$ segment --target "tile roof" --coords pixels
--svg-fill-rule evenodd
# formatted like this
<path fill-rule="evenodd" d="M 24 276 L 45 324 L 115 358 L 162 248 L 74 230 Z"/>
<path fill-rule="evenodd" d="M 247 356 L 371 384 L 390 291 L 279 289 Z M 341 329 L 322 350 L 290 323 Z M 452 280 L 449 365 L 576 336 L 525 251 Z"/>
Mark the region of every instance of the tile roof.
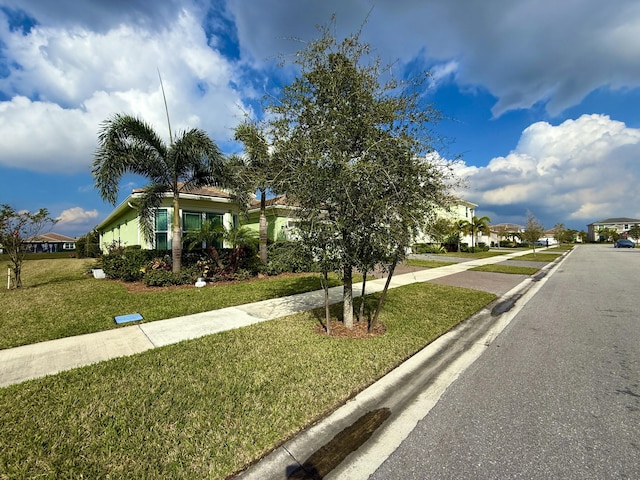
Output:
<path fill-rule="evenodd" d="M 216 187 L 210 186 L 204 186 L 202 187 L 192 188 L 192 189 L 181 191 L 181 193 L 195 195 L 213 197 L 230 199 L 234 197 L 228 192 L 222 189 Z M 139 188 L 132 191 L 133 194 L 140 193 L 144 193 L 144 188 Z M 183 184 L 179 184 L 179 188 L 183 188 Z M 167 188 L 167 192 L 169 191 Z"/>
<path fill-rule="evenodd" d="M 53 232 L 47 232 L 25 240 L 29 243 L 50 243 L 71 242 L 75 242 L 76 240 L 75 238 Z"/>

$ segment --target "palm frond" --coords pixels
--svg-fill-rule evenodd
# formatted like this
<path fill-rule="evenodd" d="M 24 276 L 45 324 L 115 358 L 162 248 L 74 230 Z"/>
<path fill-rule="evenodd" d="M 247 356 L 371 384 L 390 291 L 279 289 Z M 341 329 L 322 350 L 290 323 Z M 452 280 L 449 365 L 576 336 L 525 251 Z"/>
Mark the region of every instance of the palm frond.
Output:
<path fill-rule="evenodd" d="M 167 148 L 162 140 L 149 125 L 142 120 L 128 115 L 115 114 L 101 125 L 98 137 L 98 148 L 95 154 L 92 168 L 95 184 L 103 199 L 115 205 L 119 188 L 119 181 L 125 173 L 135 173 L 149 178 L 160 184 L 166 171 L 165 162 L 167 154 Z"/>

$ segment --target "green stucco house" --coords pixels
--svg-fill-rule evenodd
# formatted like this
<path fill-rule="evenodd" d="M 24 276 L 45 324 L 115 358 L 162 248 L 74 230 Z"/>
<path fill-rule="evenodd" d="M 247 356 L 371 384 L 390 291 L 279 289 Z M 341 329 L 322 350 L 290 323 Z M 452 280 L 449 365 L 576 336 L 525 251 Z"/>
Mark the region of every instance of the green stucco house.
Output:
<path fill-rule="evenodd" d="M 153 242 L 147 242 L 140 228 L 138 216 L 134 201 L 142 195 L 142 189 L 135 189 L 116 209 L 95 228 L 100 233 L 100 246 L 105 253 L 111 245 L 120 246 L 130 246 L 139 245 L 145 249 L 170 250 L 173 212 L 171 194 L 167 193 L 156 215 Z M 241 224 L 258 231 L 259 227 L 260 203 L 254 199 L 246 215 L 229 192 L 215 187 L 202 187 L 180 195 L 180 206 L 183 235 L 190 231 L 199 230 L 204 222 L 211 221 L 221 224 L 228 228 Z M 295 221 L 293 217 L 295 209 L 286 205 L 286 197 L 280 196 L 267 200 L 266 211 L 268 231 L 268 240 L 272 242 L 277 240 L 290 238 Z"/>
<path fill-rule="evenodd" d="M 142 195 L 142 189 L 135 189 L 112 213 L 96 227 L 100 235 L 100 247 L 106 252 L 111 245 L 122 246 L 130 246 L 139 245 L 145 249 L 155 248 L 161 250 L 170 250 L 173 212 L 172 203 L 172 195 L 168 192 L 156 213 L 154 233 L 152 242 L 148 242 L 142 233 L 134 200 Z M 180 195 L 180 205 L 183 234 L 189 231 L 199 230 L 205 221 L 215 221 L 229 228 L 239 223 L 240 209 L 229 192 L 213 187 L 202 187 Z"/>

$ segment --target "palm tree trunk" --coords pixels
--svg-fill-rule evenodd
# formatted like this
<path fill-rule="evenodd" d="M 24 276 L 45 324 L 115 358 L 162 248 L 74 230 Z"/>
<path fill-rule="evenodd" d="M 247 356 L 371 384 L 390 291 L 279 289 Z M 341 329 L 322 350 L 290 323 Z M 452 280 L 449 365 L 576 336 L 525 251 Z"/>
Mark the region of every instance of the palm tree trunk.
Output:
<path fill-rule="evenodd" d="M 177 187 L 174 189 L 173 204 L 172 240 L 172 271 L 176 273 L 180 272 L 181 268 L 182 241 L 181 234 L 181 223 L 179 201 L 179 193 Z"/>
<path fill-rule="evenodd" d="M 260 192 L 261 197 L 260 202 L 259 232 L 259 252 L 262 263 L 266 264 L 268 260 L 267 255 L 267 230 L 266 207 L 266 193 L 264 189 L 261 189 Z"/>

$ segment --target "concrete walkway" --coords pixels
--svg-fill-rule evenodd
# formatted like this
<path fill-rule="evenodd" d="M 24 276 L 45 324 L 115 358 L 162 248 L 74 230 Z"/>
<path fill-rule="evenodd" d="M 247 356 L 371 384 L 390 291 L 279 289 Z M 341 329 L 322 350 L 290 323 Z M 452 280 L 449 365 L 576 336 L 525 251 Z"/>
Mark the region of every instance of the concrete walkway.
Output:
<path fill-rule="evenodd" d="M 311 292 L 164 320 L 123 327 L 111 330 L 48 341 L 4 350 L 0 350 L 0 388 L 5 386 L 118 357 L 133 355 L 150 349 L 253 324 L 324 306 L 324 292 L 320 290 Z M 482 259 L 476 259 L 446 266 L 397 275 L 392 278 L 390 289 L 420 282 L 425 282 L 462 272 L 477 266 L 500 263 L 532 252 L 528 250 Z M 366 294 L 378 292 L 383 289 L 386 278 L 367 281 Z M 331 304 L 342 302 L 342 287 L 332 287 L 329 292 Z M 360 296 L 362 283 L 354 284 L 354 296 Z"/>

